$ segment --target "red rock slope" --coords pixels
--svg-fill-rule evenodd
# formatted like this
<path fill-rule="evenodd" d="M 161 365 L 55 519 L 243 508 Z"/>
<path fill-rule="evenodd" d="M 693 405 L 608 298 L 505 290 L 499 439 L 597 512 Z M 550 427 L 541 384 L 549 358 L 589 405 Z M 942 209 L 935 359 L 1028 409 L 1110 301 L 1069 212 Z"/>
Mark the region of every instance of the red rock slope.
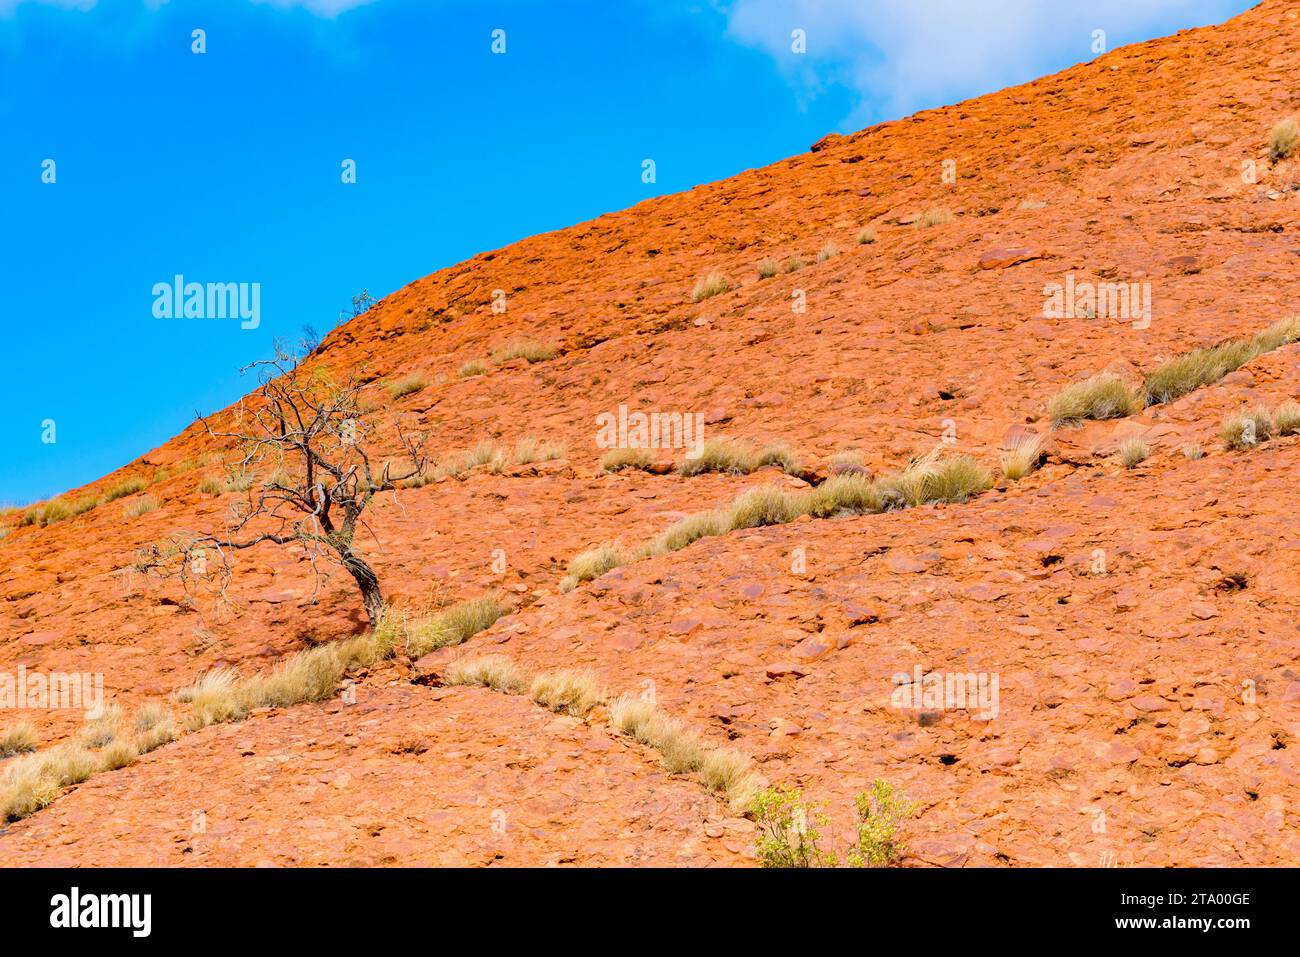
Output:
<path fill-rule="evenodd" d="M 1133 377 L 1175 354 L 1294 315 L 1300 205 L 1296 164 L 1267 161 L 1269 128 L 1300 110 L 1297 6 L 1273 0 L 1219 26 L 1118 50 L 1053 77 L 825 142 L 809 154 L 497 250 L 415 282 L 328 336 L 316 361 L 382 378 L 421 373 L 431 384 L 391 408 L 431 430 L 440 453 L 529 436 L 567 443 L 565 459 L 406 490 L 377 502 L 369 551 L 392 597 L 415 602 L 505 590 L 516 610 L 468 644 L 419 663 L 436 675 L 448 658 L 492 649 L 535 668 L 593 666 L 613 689 L 654 687 L 664 708 L 755 757 L 763 773 L 826 801 L 841 831 L 851 795 L 877 776 L 901 785 L 920 805 L 908 828 L 911 865 L 1298 864 L 1300 711 L 1294 473 L 1300 453 L 1294 436 L 1245 452 L 1221 451 L 1215 437 L 1224 413 L 1297 395 L 1299 345 L 1268 353 L 1212 386 L 1129 419 L 1058 432 L 1046 467 L 969 503 L 739 532 L 617 570 L 566 595 L 556 588 L 568 557 L 601 540 L 639 543 L 684 513 L 730 500 L 742 487 L 793 480 L 768 469 L 748 477 L 600 474 L 595 416 L 618 408 L 704 413 L 710 435 L 788 441 L 818 473 L 835 450 L 858 447 L 873 469 L 895 468 L 944 437 L 989 464 L 1017 430 L 1048 431 L 1045 402 L 1068 381 L 1108 368 Z M 357 706 L 301 705 L 188 735 L 124 770 L 101 775 L 0 833 L 0 864 L 748 863 L 753 827 L 602 725 L 554 718 L 519 697 L 413 685 L 399 668 L 362 677 Z M 0 544 L 0 668 L 103 672 L 110 695 L 126 703 L 159 699 L 218 662 L 253 671 L 306 643 L 360 631 L 359 602 L 339 577 L 315 606 L 301 557 L 269 549 L 243 556 L 225 615 L 187 610 L 177 588 L 125 574 L 135 548 L 172 530 L 216 524 L 229 501 L 198 493 L 199 471 L 176 471 L 211 449 L 193 429 L 91 489 L 167 467 L 158 510 L 128 520 L 123 499 L 42 529 L 18 528 Z M 991 721 L 960 711 L 919 714 L 890 707 L 894 675 L 916 668 L 999 675 L 1000 711 Z M 1152 323 L 1043 316 L 1044 285 L 1074 280 L 1151 283 Z M 558 344 L 553 361 L 492 363 L 482 377 L 460 378 L 458 368 L 521 335 Z M 1143 434 L 1154 452 L 1131 472 L 1109 457 L 1120 437 Z M 23 711 L 49 742 L 75 731 L 79 715 Z M 691 287 L 711 269 L 730 278 L 732 290 L 692 304 Z M 760 280 L 756 263 L 795 256 L 807 267 Z M 938 207 L 954 220 L 924 229 L 912 221 Z M 428 748 L 415 755 L 396 746 L 412 733 Z M 506 313 L 492 312 L 495 289 L 508 293 Z"/>

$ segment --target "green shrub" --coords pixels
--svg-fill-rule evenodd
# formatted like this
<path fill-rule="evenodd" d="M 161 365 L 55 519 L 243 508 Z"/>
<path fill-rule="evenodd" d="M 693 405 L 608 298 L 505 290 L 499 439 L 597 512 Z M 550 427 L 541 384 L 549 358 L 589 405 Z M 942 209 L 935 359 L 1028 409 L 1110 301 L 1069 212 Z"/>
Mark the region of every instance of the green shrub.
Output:
<path fill-rule="evenodd" d="M 834 853 L 819 849 L 820 829 L 829 822 L 818 807 L 805 801 L 800 789 L 775 786 L 758 791 L 753 798 L 751 809 L 758 828 L 756 850 L 763 868 L 796 868 L 835 867 L 838 862 Z"/>
<path fill-rule="evenodd" d="M 876 779 L 869 792 L 860 793 L 854 798 L 858 819 L 857 840 L 846 856 L 848 863 L 855 867 L 880 867 L 894 863 L 905 850 L 897 835 L 898 825 L 915 812 L 915 804 L 885 780 Z"/>

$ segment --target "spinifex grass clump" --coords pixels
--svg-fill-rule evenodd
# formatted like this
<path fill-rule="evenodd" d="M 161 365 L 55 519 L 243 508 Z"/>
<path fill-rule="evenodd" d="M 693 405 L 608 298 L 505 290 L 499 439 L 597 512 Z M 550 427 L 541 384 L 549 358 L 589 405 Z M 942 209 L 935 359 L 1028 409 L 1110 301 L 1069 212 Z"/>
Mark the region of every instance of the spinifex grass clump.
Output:
<path fill-rule="evenodd" d="M 580 553 L 569 561 L 566 578 L 561 583 L 561 591 L 569 591 L 579 583 L 595 579 L 612 569 L 626 563 L 627 559 L 625 552 L 617 543 L 606 543 Z"/>
<path fill-rule="evenodd" d="M 550 710 L 567 714 L 573 717 L 582 717 L 605 698 L 595 672 L 564 670 L 555 673 L 542 673 L 534 677 L 529 692 L 534 701 Z"/>
<path fill-rule="evenodd" d="M 558 347 L 551 343 L 525 339 L 509 342 L 494 353 L 492 358 L 495 363 L 502 363 L 518 358 L 523 358 L 530 364 L 554 359 L 558 354 Z"/>
<path fill-rule="evenodd" d="M 502 655 L 488 655 L 488 656 L 458 661 L 448 667 L 445 677 L 448 684 L 487 687 L 507 694 L 520 694 L 530 686 L 529 678 L 512 662 Z"/>
<path fill-rule="evenodd" d="M 717 271 L 711 271 L 697 282 L 691 293 L 691 301 L 696 303 L 731 290 L 731 284 L 724 275 Z"/>
<path fill-rule="evenodd" d="M 1141 399 L 1133 388 L 1117 376 L 1105 372 L 1064 388 L 1049 402 L 1048 412 L 1054 426 L 1058 427 L 1075 423 L 1086 419 L 1101 420 L 1126 417 L 1140 411 Z"/>
<path fill-rule="evenodd" d="M 615 448 L 609 450 L 601 459 L 600 467 L 605 472 L 616 472 L 624 470 L 647 470 L 653 465 L 653 456 L 650 450 L 643 448 Z"/>
<path fill-rule="evenodd" d="M 1192 350 L 1164 363 L 1147 375 L 1144 385 L 1145 404 L 1150 405 L 1168 402 L 1215 382 L 1244 365 L 1260 353 L 1254 340 L 1230 340 L 1211 347 Z"/>
<path fill-rule="evenodd" d="M 1038 435 L 1016 437 L 1009 449 L 1003 454 L 1001 465 L 1004 477 L 1011 481 L 1018 481 L 1034 471 L 1038 466 L 1043 454 L 1043 439 Z"/>
<path fill-rule="evenodd" d="M 992 485 L 992 477 L 987 469 L 971 457 L 963 455 L 942 457 L 933 452 L 913 461 L 903 472 L 880 479 L 880 483 L 886 502 L 893 500 L 907 506 L 915 506 L 937 503 L 960 503 L 989 489 Z"/>
<path fill-rule="evenodd" d="M 1225 449 L 1236 450 L 1253 448 L 1266 441 L 1272 436 L 1274 424 L 1267 410 L 1262 408 L 1232 413 L 1223 420 L 1221 428 L 1221 439 Z"/>
<path fill-rule="evenodd" d="M 1122 441 L 1118 447 L 1117 456 L 1121 465 L 1127 469 L 1132 469 L 1149 457 L 1150 449 L 1145 441 L 1137 437 L 1131 437 Z"/>

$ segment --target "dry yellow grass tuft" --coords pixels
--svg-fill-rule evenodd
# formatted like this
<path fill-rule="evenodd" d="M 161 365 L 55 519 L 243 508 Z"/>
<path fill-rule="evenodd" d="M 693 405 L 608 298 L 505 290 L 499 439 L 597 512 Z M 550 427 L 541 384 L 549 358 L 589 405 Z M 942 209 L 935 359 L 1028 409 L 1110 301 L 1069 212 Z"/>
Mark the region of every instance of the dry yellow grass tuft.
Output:
<path fill-rule="evenodd" d="M 481 360 L 470 360 L 461 365 L 458 375 L 462 378 L 476 377 L 485 374 L 486 366 Z"/>
<path fill-rule="evenodd" d="M 748 443 L 730 439 L 711 439 L 706 441 L 696 450 L 686 456 L 677 468 L 680 475 L 692 476 L 710 472 L 741 474 L 749 474 L 758 467 L 758 455 Z"/>
<path fill-rule="evenodd" d="M 724 524 L 727 531 L 781 524 L 791 520 L 798 515 L 798 506 L 792 496 L 777 486 L 765 486 L 746 491 L 739 496 L 725 512 Z"/>
<path fill-rule="evenodd" d="M 636 470 L 648 470 L 653 463 L 653 457 L 650 450 L 642 448 L 616 448 L 608 450 L 601 460 L 600 466 L 603 471 L 616 472 L 627 469 Z"/>
<path fill-rule="evenodd" d="M 140 752 L 136 745 L 130 741 L 124 740 L 118 740 L 110 743 L 99 753 L 99 766 L 98 770 L 107 771 L 117 770 L 132 764 L 138 759 Z"/>
<path fill-rule="evenodd" d="M 749 811 L 754 797 L 766 784 L 762 777 L 752 770 L 749 758 L 740 752 L 730 748 L 719 748 L 706 752 L 700 768 L 701 781 L 705 788 L 724 797 L 733 813 L 744 814 Z"/>
<path fill-rule="evenodd" d="M 535 340 L 522 339 L 510 341 L 493 353 L 492 360 L 497 363 L 503 363 L 514 359 L 521 358 L 532 364 L 553 359 L 558 355 L 558 347 L 552 343 L 543 342 Z"/>
<path fill-rule="evenodd" d="M 34 726 L 28 721 L 19 721 L 7 728 L 0 738 L 0 757 L 9 757 L 17 754 L 35 751 L 38 744 L 38 739 Z"/>
<path fill-rule="evenodd" d="M 5 766 L 0 785 L 0 820 L 14 820 L 27 816 L 48 805 L 63 787 L 84 782 L 99 769 L 99 758 L 75 740 L 58 746 L 46 752 L 38 752 L 17 758 Z"/>
<path fill-rule="evenodd" d="M 567 445 L 561 441 L 541 441 L 531 437 L 524 437 L 517 441 L 514 454 L 514 461 L 518 464 L 522 465 L 540 461 L 550 461 L 562 459 L 566 456 Z"/>
<path fill-rule="evenodd" d="M 234 720 L 241 720 L 248 714 L 236 695 L 237 674 L 231 669 L 217 668 L 206 673 L 190 685 L 179 690 L 176 695 L 178 702 L 190 704 L 191 709 L 185 720 L 186 729 L 193 731 L 211 724 Z"/>
<path fill-rule="evenodd" d="M 507 608 L 497 594 L 493 593 L 450 606 L 432 615 L 408 623 L 406 630 L 407 644 L 406 651 L 411 658 L 416 659 L 435 649 L 462 644 L 474 635 L 488 628 L 507 612 Z"/>
<path fill-rule="evenodd" d="M 760 261 L 756 268 L 757 272 L 760 279 L 772 278 L 776 275 L 780 267 L 776 260 L 770 256 Z"/>
<path fill-rule="evenodd" d="M 834 475 L 861 475 L 867 473 L 864 454 L 860 451 L 855 449 L 844 449 L 831 455 L 828 461 L 829 470 Z"/>
<path fill-rule="evenodd" d="M 560 586 L 562 591 L 569 591 L 578 584 L 597 578 L 614 568 L 626 563 L 627 557 L 619 543 L 605 543 L 580 553 L 570 560 L 567 569 L 567 573 Z"/>
<path fill-rule="evenodd" d="M 1065 387 L 1048 403 L 1048 412 L 1054 427 L 1073 424 L 1085 419 L 1102 420 L 1126 417 L 1140 410 L 1143 402 L 1136 391 L 1121 379 L 1113 374 L 1103 373 Z"/>
<path fill-rule="evenodd" d="M 885 506 L 884 497 L 878 484 L 868 475 L 864 473 L 846 473 L 833 476 L 804 495 L 801 511 L 816 518 L 826 518 L 838 515 L 874 514 L 883 510 Z"/>
<path fill-rule="evenodd" d="M 104 502 L 110 502 L 143 491 L 148 485 L 142 477 L 135 476 L 120 480 L 109 487 L 104 494 Z"/>
<path fill-rule="evenodd" d="M 141 754 L 150 752 L 176 739 L 176 730 L 172 714 L 164 709 L 164 713 L 145 728 L 141 728 L 140 714 L 137 712 L 135 744 Z"/>
<path fill-rule="evenodd" d="M 1002 455 L 1001 466 L 1003 475 L 1010 481 L 1018 481 L 1034 471 L 1038 466 L 1043 453 L 1043 440 L 1041 436 L 1022 435 L 1013 440 L 1011 447 Z"/>
<path fill-rule="evenodd" d="M 108 704 L 97 717 L 87 719 L 78 735 L 77 740 L 85 747 L 93 749 L 102 747 L 115 740 L 121 720 L 121 712 L 119 706 L 115 704 Z"/>
<path fill-rule="evenodd" d="M 1268 147 L 1270 159 L 1275 162 L 1289 158 L 1295 153 L 1297 146 L 1300 142 L 1300 127 L 1294 119 L 1286 119 L 1275 125 L 1270 132 Z"/>
<path fill-rule="evenodd" d="M 1229 373 L 1236 370 L 1260 353 L 1258 346 L 1252 340 L 1230 340 L 1211 347 L 1192 350 L 1163 363 L 1146 376 L 1143 390 L 1146 405 L 1166 403 L 1219 380 Z"/>
<path fill-rule="evenodd" d="M 732 288 L 730 282 L 719 271 L 711 271 L 697 282 L 691 293 L 691 301 L 697 303 L 709 298 L 727 292 Z"/>
<path fill-rule="evenodd" d="M 877 241 L 877 236 L 874 228 L 867 227 L 859 231 L 857 235 L 857 241 L 859 245 L 871 244 Z"/>
<path fill-rule="evenodd" d="M 483 657 L 456 661 L 449 666 L 446 673 L 447 684 L 487 687 L 497 691 L 512 694 L 522 694 L 529 686 L 529 681 L 525 674 L 509 659 L 500 655 L 491 655 Z"/>
<path fill-rule="evenodd" d="M 786 443 L 774 443 L 764 447 L 757 453 L 756 468 L 774 466 L 789 474 L 797 474 L 800 470 L 800 462 L 795 452 Z"/>
<path fill-rule="evenodd" d="M 72 510 L 63 500 L 56 498 L 45 503 L 33 506 L 24 511 L 19 521 L 20 526 L 32 525 L 42 527 L 67 518 L 72 515 Z"/>
<path fill-rule="evenodd" d="M 383 387 L 391 399 L 396 400 L 423 390 L 429 385 L 428 380 L 418 374 L 412 374 L 396 380 L 384 383 Z"/>
<path fill-rule="evenodd" d="M 581 717 L 602 701 L 604 696 L 601 690 L 597 676 L 591 671 L 562 670 L 558 672 L 538 674 L 532 681 L 529 692 L 532 699 L 552 711 L 565 713 L 575 717 Z"/>
<path fill-rule="evenodd" d="M 1277 435 L 1282 436 L 1300 433 L 1300 404 L 1288 399 L 1275 410 L 1273 417 Z"/>
<path fill-rule="evenodd" d="M 984 466 L 969 456 L 963 455 L 942 457 L 937 449 L 914 460 L 903 472 L 883 477 L 878 483 L 887 506 L 891 502 L 911 507 L 939 503 L 961 503 L 989 489 L 993 483 L 991 474 Z"/>
<path fill-rule="evenodd" d="M 1268 440 L 1273 433 L 1273 423 L 1267 409 L 1257 408 L 1249 411 L 1244 410 L 1225 417 L 1222 423 L 1220 437 L 1225 448 L 1231 450 L 1251 449 Z"/>
<path fill-rule="evenodd" d="M 702 538 L 725 534 L 729 529 L 727 515 L 721 509 L 692 514 L 676 522 L 636 553 L 638 557 L 647 557 L 676 551 Z"/>
<path fill-rule="evenodd" d="M 927 210 L 916 220 L 916 224 L 920 227 L 925 228 L 951 223 L 954 218 L 953 214 L 948 210 L 944 208 L 932 208 Z"/>
<path fill-rule="evenodd" d="M 127 518 L 137 518 L 143 515 L 157 510 L 161 504 L 158 498 L 151 494 L 146 494 L 128 504 L 123 511 Z"/>
<path fill-rule="evenodd" d="M 1146 442 L 1138 437 L 1131 437 L 1122 441 L 1118 446 L 1117 457 L 1121 465 L 1127 469 L 1132 469 L 1149 457 L 1150 449 Z"/>
<path fill-rule="evenodd" d="M 753 796 L 763 785 L 762 779 L 750 770 L 750 759 L 732 748 L 710 748 L 698 733 L 684 726 L 680 721 L 665 714 L 651 703 L 626 694 L 611 703 L 609 711 L 611 725 L 617 730 L 658 751 L 665 767 L 671 773 L 700 772 L 701 783 L 707 790 L 723 795 L 735 813 L 745 813 Z"/>
<path fill-rule="evenodd" d="M 334 645 L 322 645 L 302 651 L 295 652 L 267 673 L 252 676 L 237 684 L 236 689 L 244 711 L 260 707 L 285 707 L 304 702 L 324 700 L 334 695 L 349 663 Z"/>

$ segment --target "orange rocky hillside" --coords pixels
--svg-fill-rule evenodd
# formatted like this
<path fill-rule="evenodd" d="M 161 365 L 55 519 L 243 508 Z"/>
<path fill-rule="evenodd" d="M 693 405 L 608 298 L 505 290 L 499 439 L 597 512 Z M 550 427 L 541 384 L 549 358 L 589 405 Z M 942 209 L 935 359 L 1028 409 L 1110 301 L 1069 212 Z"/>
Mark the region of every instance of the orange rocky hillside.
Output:
<path fill-rule="evenodd" d="M 245 720 L 199 723 L 175 692 L 221 665 L 246 677 L 284 665 L 292 653 L 369 633 L 355 585 L 337 570 L 317 596 L 302 548 L 262 546 L 237 554 L 226 602 L 132 568 L 139 549 L 181 530 L 219 529 L 233 500 L 220 461 L 233 455 L 196 426 L 117 473 L 60 498 L 96 506 L 40 525 L 11 513 L 0 551 L 0 672 L 97 672 L 122 715 L 117 740 L 130 740 L 138 708 L 165 707 L 177 736 L 111 771 L 105 744 L 0 830 L 0 864 L 756 864 L 754 810 L 738 781 L 795 788 L 825 808 L 824 844 L 840 850 L 852 835 L 852 797 L 882 778 L 916 804 L 899 826 L 902 866 L 1294 864 L 1300 860 L 1300 537 L 1294 506 L 1300 446 L 1285 405 L 1300 388 L 1294 283 L 1300 268 L 1300 158 L 1286 158 L 1284 120 L 1300 116 L 1300 11 L 1271 0 L 1224 24 L 1118 50 L 1030 84 L 817 143 L 810 153 L 494 251 L 416 281 L 330 333 L 305 366 L 361 375 L 380 419 L 429 433 L 436 479 L 377 496 L 358 542 L 383 584 L 400 653 L 346 664 L 314 702 L 257 704 Z M 620 408 L 701 416 L 706 438 L 785 446 L 799 459 L 738 473 L 676 474 L 684 449 L 655 450 L 647 469 L 603 470 L 598 418 Z M 734 774 L 691 758 L 678 762 L 632 735 L 621 693 L 652 698 L 704 754 L 731 756 Z M 494 594 L 506 612 L 459 644 L 402 655 L 421 616 Z M 1063 388 L 1106 371 L 1132 390 L 1111 418 L 1055 423 L 1048 406 Z M 1175 397 L 1136 394 L 1164 362 L 1232 338 L 1252 343 L 1212 370 Z M 69 754 L 91 737 L 75 710 L 5 710 L 4 727 L 30 722 L 40 754 Z M 775 486 L 682 547 L 637 551 L 682 518 Z M 996 702 L 925 697 L 932 674 L 996 679 Z M 527 676 L 589 670 L 593 700 L 564 708 Z M 487 688 L 453 683 L 483 655 L 524 675 Z M 1269 410 L 1253 442 L 1222 440 L 1223 419 L 1245 407 Z M 562 584 L 574 556 L 609 543 L 608 571 Z M 937 492 L 933 468 L 978 462 L 955 492 Z M 894 481 L 911 459 L 937 449 L 929 482 Z M 474 467 L 455 459 L 487 440 L 504 451 Z M 1044 451 L 1016 463 L 1008 451 L 1036 435 Z M 515 446 L 528 438 L 555 446 L 531 463 Z M 852 487 L 872 501 L 855 509 L 831 494 Z M 506 358 L 519 339 L 538 347 L 531 358 Z M 135 477 L 141 487 L 109 501 L 109 489 Z"/>

